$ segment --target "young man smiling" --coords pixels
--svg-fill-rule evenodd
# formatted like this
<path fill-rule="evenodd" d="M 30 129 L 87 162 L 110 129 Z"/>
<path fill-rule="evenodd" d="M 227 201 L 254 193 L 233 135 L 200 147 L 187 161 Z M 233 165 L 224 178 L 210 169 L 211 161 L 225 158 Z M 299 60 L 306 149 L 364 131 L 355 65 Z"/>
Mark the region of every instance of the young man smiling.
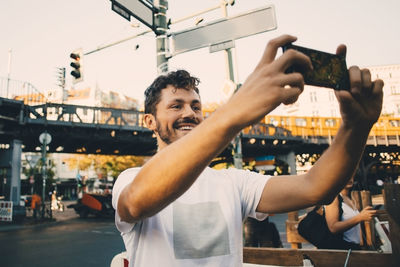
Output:
<path fill-rule="evenodd" d="M 354 66 L 349 69 L 351 87 L 350 91 L 335 91 L 340 107 L 343 122 L 332 144 L 308 173 L 302 175 L 270 177 L 247 171 L 232 169 L 218 171 L 207 167 L 213 158 L 218 155 L 243 128 L 257 122 L 282 103 L 293 104 L 303 90 L 304 80 L 300 73 L 284 73 L 293 63 L 307 69 L 312 69 L 310 58 L 299 52 L 290 49 L 276 59 L 276 53 L 280 46 L 296 41 L 294 36 L 284 35 L 269 42 L 258 65 L 237 93 L 203 122 L 200 97 L 197 87 L 198 80 L 182 70 L 158 77 L 146 91 L 145 123 L 157 136 L 159 150 L 143 167 L 128 169 L 119 176 L 113 190 L 113 205 L 116 210 L 116 225 L 122 234 L 130 266 L 242 266 L 242 222 L 247 216 L 262 220 L 270 213 L 288 212 L 318 204 L 330 203 L 347 182 L 354 172 L 361 156 L 370 130 L 379 117 L 382 105 L 382 91 L 383 83 L 380 79 L 372 82 L 369 71 Z M 340 44 L 336 53 L 345 54 L 346 47 Z"/>

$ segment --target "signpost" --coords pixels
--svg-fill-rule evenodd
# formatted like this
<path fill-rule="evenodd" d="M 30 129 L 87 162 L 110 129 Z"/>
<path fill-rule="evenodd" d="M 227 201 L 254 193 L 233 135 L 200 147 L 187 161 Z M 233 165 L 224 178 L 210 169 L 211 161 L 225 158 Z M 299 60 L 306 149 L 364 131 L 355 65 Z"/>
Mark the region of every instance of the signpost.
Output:
<path fill-rule="evenodd" d="M 174 55 L 205 47 L 212 46 L 211 50 L 217 50 L 218 45 L 223 48 L 225 46 L 232 46 L 231 41 L 237 39 L 272 30 L 277 28 L 274 5 L 264 7 L 235 16 L 214 21 L 203 26 L 194 27 L 189 29 L 171 34 L 172 39 L 171 44 L 172 49 L 171 54 Z"/>

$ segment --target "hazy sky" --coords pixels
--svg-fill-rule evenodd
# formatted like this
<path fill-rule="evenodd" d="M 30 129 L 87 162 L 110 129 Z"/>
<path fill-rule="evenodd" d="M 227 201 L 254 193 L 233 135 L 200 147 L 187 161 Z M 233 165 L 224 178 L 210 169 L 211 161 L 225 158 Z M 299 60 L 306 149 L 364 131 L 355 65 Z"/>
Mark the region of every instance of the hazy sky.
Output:
<path fill-rule="evenodd" d="M 40 90 L 56 88 L 56 67 L 67 67 L 67 84 L 69 89 L 71 84 L 69 53 L 77 48 L 82 48 L 84 52 L 92 51 L 99 46 L 114 42 L 141 32 L 147 29 L 145 25 L 135 28 L 126 20 L 111 10 L 111 2 L 107 0 L 13 0 L 0 0 L 0 77 L 6 77 L 8 73 L 8 50 L 12 49 L 10 78 L 30 82 Z M 271 4 L 275 6 L 278 29 L 273 31 L 237 40 L 235 52 L 238 77 L 237 82 L 243 82 L 256 65 L 269 39 L 285 33 L 296 35 L 298 44 L 333 53 L 339 43 L 345 43 L 348 47 L 347 65 L 373 66 L 377 65 L 400 64 L 400 15 L 400 0 L 278 0 L 274 1 L 258 0 L 236 0 L 236 4 L 228 7 L 228 12 L 231 16 Z M 151 33 L 144 36 L 84 57 L 84 82 L 76 85 L 76 88 L 97 85 L 104 90 L 111 90 L 143 100 L 143 91 L 156 76 L 155 34 Z M 223 52 L 209 53 L 208 47 L 179 55 L 170 59 L 170 69 L 186 68 L 203 81 L 200 88 L 204 102 L 218 101 L 222 98 L 221 88 L 226 78 L 226 66 Z M 219 4 L 219 0 L 169 0 L 168 18 L 175 20 Z M 220 9 L 204 15 L 204 23 L 221 18 L 222 14 Z M 171 32 L 194 26 L 194 18 L 183 23 L 172 25 Z M 134 50 L 138 43 L 140 49 Z"/>

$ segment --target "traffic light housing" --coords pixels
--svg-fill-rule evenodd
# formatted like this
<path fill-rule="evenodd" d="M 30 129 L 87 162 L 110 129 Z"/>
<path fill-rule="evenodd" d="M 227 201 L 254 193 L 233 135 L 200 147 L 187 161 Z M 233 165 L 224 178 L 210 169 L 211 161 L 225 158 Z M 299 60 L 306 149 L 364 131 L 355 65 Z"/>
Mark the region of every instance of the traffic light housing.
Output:
<path fill-rule="evenodd" d="M 70 54 L 70 57 L 72 60 L 70 64 L 70 65 L 72 68 L 72 70 L 70 74 L 72 75 L 72 80 L 73 84 L 77 83 L 83 80 L 82 63 L 82 58 L 83 56 L 82 49 L 77 49 Z"/>

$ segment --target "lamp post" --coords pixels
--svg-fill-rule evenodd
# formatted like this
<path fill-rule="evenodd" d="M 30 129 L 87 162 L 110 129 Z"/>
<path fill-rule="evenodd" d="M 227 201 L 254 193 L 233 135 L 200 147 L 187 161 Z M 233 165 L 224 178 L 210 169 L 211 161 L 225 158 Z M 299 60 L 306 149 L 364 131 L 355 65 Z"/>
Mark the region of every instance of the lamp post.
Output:
<path fill-rule="evenodd" d="M 47 145 L 51 143 L 51 135 L 46 132 L 44 132 L 39 136 L 39 140 L 42 145 L 42 178 L 43 182 L 42 187 L 43 185 L 42 192 L 42 213 L 41 215 L 43 220 L 45 213 L 45 196 L 46 198 L 45 192 L 47 175 L 46 164 L 47 164 L 46 159 L 47 155 Z"/>

